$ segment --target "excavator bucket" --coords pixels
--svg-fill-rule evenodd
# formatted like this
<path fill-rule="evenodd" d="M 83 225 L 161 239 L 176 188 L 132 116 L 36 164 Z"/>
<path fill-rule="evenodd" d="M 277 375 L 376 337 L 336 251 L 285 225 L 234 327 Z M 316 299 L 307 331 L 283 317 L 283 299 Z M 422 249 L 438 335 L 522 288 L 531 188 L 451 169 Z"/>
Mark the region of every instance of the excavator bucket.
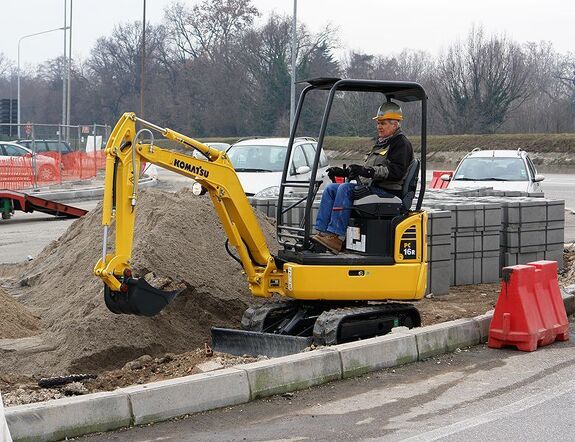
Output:
<path fill-rule="evenodd" d="M 124 282 L 127 287 L 127 291 L 113 291 L 105 284 L 104 292 L 105 304 L 110 311 L 117 314 L 128 314 L 144 316 L 155 316 L 172 301 L 173 301 L 182 290 L 166 291 L 158 289 L 152 286 L 143 278 L 127 278 Z"/>

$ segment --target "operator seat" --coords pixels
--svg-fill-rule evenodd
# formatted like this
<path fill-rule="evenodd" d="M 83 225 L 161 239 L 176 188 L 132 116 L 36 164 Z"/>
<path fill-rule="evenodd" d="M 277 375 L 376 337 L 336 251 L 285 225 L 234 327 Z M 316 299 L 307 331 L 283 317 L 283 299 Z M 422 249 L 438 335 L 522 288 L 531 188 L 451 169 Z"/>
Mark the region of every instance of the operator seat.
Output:
<path fill-rule="evenodd" d="M 373 194 L 354 201 L 353 207 L 358 216 L 362 218 L 377 218 L 400 215 L 408 212 L 412 205 L 416 190 L 419 176 L 420 162 L 418 159 L 414 159 L 408 167 L 401 192 L 401 198 L 397 196 L 383 197 Z"/>

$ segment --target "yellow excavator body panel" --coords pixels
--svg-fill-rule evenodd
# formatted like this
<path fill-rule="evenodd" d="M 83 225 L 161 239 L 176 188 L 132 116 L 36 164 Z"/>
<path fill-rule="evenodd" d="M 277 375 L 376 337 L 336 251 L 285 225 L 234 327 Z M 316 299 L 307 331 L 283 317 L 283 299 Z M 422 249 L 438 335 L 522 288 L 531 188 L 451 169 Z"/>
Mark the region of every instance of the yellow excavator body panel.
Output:
<path fill-rule="evenodd" d="M 304 265 L 289 263 L 283 267 L 287 271 L 286 294 L 289 298 L 304 300 L 320 300 L 339 301 L 414 300 L 421 299 L 425 293 L 427 270 L 427 263 L 403 264 L 372 266 L 336 266 Z"/>
<path fill-rule="evenodd" d="M 394 264 L 386 265 L 305 265 L 294 263 L 284 264 L 284 270 L 287 274 L 284 283 L 285 295 L 291 298 L 305 300 L 354 301 L 397 300 L 419 300 L 425 295 L 427 276 L 427 212 L 415 212 L 396 226 L 394 241 Z"/>

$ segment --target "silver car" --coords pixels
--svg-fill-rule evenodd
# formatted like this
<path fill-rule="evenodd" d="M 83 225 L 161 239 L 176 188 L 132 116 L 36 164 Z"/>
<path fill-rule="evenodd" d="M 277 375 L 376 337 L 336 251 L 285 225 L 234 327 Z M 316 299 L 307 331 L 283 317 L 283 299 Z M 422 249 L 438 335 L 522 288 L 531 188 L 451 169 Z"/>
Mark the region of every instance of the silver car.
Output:
<path fill-rule="evenodd" d="M 496 190 L 532 192 L 542 192 L 540 183 L 544 180 L 544 176 L 537 173 L 536 168 L 526 152 L 520 149 L 516 150 L 484 150 L 474 149 L 461 160 L 452 177 L 442 175 L 442 179 L 449 182 L 447 189 L 463 188 L 491 187 Z"/>

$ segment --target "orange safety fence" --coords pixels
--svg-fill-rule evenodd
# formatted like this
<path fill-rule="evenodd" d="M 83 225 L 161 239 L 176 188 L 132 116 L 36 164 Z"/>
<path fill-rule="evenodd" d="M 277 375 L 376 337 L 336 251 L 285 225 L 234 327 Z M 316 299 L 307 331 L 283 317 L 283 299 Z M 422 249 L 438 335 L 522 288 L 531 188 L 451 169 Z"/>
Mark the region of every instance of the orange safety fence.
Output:
<path fill-rule="evenodd" d="M 441 179 L 442 175 L 446 174 L 452 177 L 454 172 L 452 171 L 433 171 L 432 179 L 430 184 L 429 187 L 433 189 L 444 189 L 448 187 L 449 181 L 445 181 Z"/>
<path fill-rule="evenodd" d="M 64 155 L 54 152 L 48 152 L 39 154 L 35 157 L 4 158 L 0 157 L 0 189 L 16 190 L 48 185 L 58 184 L 66 181 L 90 179 L 95 177 L 99 170 L 105 169 L 105 158 L 104 151 L 100 150 L 95 152 L 74 152 Z"/>

